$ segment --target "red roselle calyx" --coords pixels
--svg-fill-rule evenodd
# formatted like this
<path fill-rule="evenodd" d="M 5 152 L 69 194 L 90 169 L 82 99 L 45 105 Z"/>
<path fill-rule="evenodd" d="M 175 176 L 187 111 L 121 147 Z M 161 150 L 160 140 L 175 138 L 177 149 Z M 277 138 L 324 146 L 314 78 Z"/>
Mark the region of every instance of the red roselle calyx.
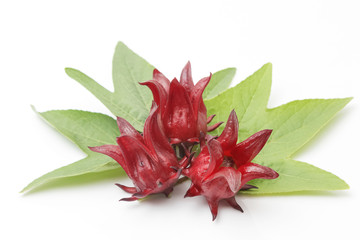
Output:
<path fill-rule="evenodd" d="M 278 173 L 268 167 L 257 164 L 251 162 L 261 150 L 270 136 L 272 130 L 263 130 L 256 133 L 241 143 L 236 144 L 238 136 L 238 120 L 235 112 L 232 111 L 225 127 L 219 138 L 210 140 L 202 149 L 198 157 L 192 160 L 190 167 L 184 170 L 183 174 L 191 178 L 192 184 L 185 196 L 188 197 L 202 195 L 206 198 L 213 216 L 213 220 L 217 217 L 219 200 L 225 200 L 229 205 L 238 210 L 243 211 L 234 198 L 236 194 L 241 188 L 247 188 L 252 187 L 245 184 L 250 180 L 258 178 L 269 179 L 278 178 Z"/>
<path fill-rule="evenodd" d="M 211 75 L 200 80 L 194 85 L 191 72 L 191 66 L 189 61 L 182 71 L 179 82 L 175 77 L 171 82 L 161 73 L 156 68 L 153 73 L 153 80 L 148 81 L 141 84 L 149 87 L 153 94 L 154 100 L 159 107 L 160 116 L 164 131 L 166 135 L 170 140 L 171 144 L 177 144 L 183 142 L 198 142 L 200 137 L 206 135 L 204 134 L 215 129 L 221 124 L 221 122 L 207 128 L 207 124 L 212 120 L 213 116 L 207 117 L 207 111 L 201 95 L 211 79 Z"/>
<path fill-rule="evenodd" d="M 117 139 L 118 145 L 106 145 L 95 147 L 89 147 L 93 151 L 102 153 L 111 157 L 119 163 L 133 182 L 136 187 L 129 187 L 118 184 L 115 184 L 128 193 L 134 194 L 129 198 L 124 198 L 120 200 L 131 201 L 145 197 L 150 194 L 159 193 L 163 193 L 167 196 L 173 190 L 173 186 L 177 181 L 181 173 L 182 165 L 181 167 L 174 152 L 158 123 L 158 110 L 157 106 L 153 106 L 149 116 L 145 122 L 143 136 L 124 119 L 118 117 L 117 121 L 121 134 Z M 182 162 L 186 163 L 185 158 Z"/>

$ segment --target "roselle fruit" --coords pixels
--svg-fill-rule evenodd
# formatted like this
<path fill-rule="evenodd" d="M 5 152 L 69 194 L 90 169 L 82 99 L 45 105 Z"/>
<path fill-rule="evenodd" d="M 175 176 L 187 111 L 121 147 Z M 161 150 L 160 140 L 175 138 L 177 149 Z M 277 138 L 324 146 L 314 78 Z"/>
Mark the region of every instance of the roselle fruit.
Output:
<path fill-rule="evenodd" d="M 191 166 L 184 170 L 183 174 L 191 178 L 192 184 L 184 197 L 191 197 L 201 195 L 205 197 L 208 203 L 214 220 L 217 217 L 219 201 L 224 200 L 231 206 L 238 210 L 243 211 L 236 201 L 235 196 L 240 189 L 252 187 L 245 184 L 250 180 L 259 178 L 268 179 L 273 179 L 278 177 L 278 173 L 268 167 L 257 164 L 251 162 L 261 150 L 270 136 L 272 130 L 263 130 L 256 133 L 244 141 L 236 144 L 238 136 L 238 120 L 235 111 L 232 111 L 225 127 L 220 137 L 211 139 L 203 146 L 199 155 L 191 161 Z"/>
<path fill-rule="evenodd" d="M 121 136 L 117 138 L 118 145 L 106 145 L 95 147 L 90 147 L 91 150 L 97 152 L 110 156 L 120 164 L 133 182 L 134 187 L 129 187 L 119 184 L 115 184 L 125 191 L 132 194 L 132 197 L 120 199 L 126 201 L 131 201 L 148 196 L 150 194 L 163 193 L 167 196 L 171 192 L 181 173 L 183 166 L 180 165 L 174 151 L 159 125 L 158 107 L 154 104 L 149 115 L 145 122 L 143 136 L 129 123 L 125 119 L 118 117 L 117 122 L 120 130 Z M 186 163 L 185 158 L 182 162 Z"/>
<path fill-rule="evenodd" d="M 153 79 L 140 84 L 148 86 L 153 94 L 154 100 L 159 107 L 160 117 L 165 134 L 170 140 L 171 144 L 177 144 L 183 142 L 199 142 L 200 136 L 205 136 L 207 132 L 213 130 L 221 124 L 221 122 L 207 128 L 207 124 L 212 120 L 213 116 L 207 117 L 207 111 L 201 95 L 211 79 L 211 75 L 200 80 L 194 85 L 191 72 L 191 66 L 189 61 L 182 71 L 179 82 L 175 77 L 171 82 L 160 72 L 156 68 L 153 72 Z"/>

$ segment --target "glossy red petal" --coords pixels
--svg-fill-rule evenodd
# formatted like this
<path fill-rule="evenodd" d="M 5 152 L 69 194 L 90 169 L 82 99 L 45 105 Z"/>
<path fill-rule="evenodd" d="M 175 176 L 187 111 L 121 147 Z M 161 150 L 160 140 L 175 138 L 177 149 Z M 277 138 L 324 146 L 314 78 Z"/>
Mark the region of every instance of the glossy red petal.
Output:
<path fill-rule="evenodd" d="M 264 179 L 274 179 L 278 177 L 279 175 L 277 172 L 272 169 L 268 167 L 253 163 L 252 164 L 251 162 L 241 166 L 237 170 L 241 172 L 242 175 L 241 184 L 243 187 L 248 181 L 259 178 Z"/>
<path fill-rule="evenodd" d="M 132 197 L 127 198 L 123 198 L 118 201 L 132 201 L 139 200 L 139 198 L 137 197 L 132 196 Z"/>
<path fill-rule="evenodd" d="M 127 165 L 122 154 L 119 146 L 115 145 L 101 145 L 103 146 L 90 147 L 88 148 L 92 151 L 104 154 L 112 158 L 120 164 L 125 171 L 125 172 L 129 172 L 128 171 Z"/>
<path fill-rule="evenodd" d="M 200 181 L 201 181 L 203 177 L 208 169 L 210 160 L 210 157 L 208 153 L 208 149 L 206 148 L 207 149 L 203 149 L 198 156 L 191 161 L 190 167 L 183 170 L 183 175 L 190 177 L 193 182 Z"/>
<path fill-rule="evenodd" d="M 179 138 L 172 138 L 171 137 L 170 142 L 171 145 L 178 144 L 183 143 L 181 142 L 185 141 Z"/>
<path fill-rule="evenodd" d="M 134 196 L 132 197 L 143 198 L 153 193 L 155 193 L 154 190 L 154 188 L 147 188 L 145 189 L 144 189 L 132 195 Z"/>
<path fill-rule="evenodd" d="M 214 139 L 210 141 L 209 141 L 207 145 L 208 153 L 210 157 L 210 159 L 206 173 L 203 176 L 204 179 L 213 174 L 213 172 L 218 170 L 218 169 L 221 165 L 223 161 L 224 156 L 223 153 L 220 143 L 216 140 Z"/>
<path fill-rule="evenodd" d="M 206 134 L 207 132 L 207 110 L 205 105 L 202 99 L 202 97 L 199 104 L 199 106 L 197 114 L 197 130 L 198 132 Z"/>
<path fill-rule="evenodd" d="M 123 156 L 128 169 L 127 174 L 132 180 L 135 186 L 142 190 L 149 188 L 157 188 L 156 182 L 158 178 L 161 174 L 161 169 L 158 163 L 153 158 L 152 154 L 148 150 L 141 142 L 134 138 L 130 136 L 125 135 L 118 138 L 117 141 L 119 145 L 121 152 Z"/>
<path fill-rule="evenodd" d="M 199 189 L 193 184 L 191 184 L 190 188 L 189 188 L 184 197 L 190 197 L 199 196 L 201 194 Z"/>
<path fill-rule="evenodd" d="M 158 186 L 158 188 L 153 191 L 154 193 L 159 192 L 163 193 L 167 196 L 173 191 L 173 187 L 176 183 L 181 175 L 181 173 L 182 169 L 177 169 L 177 171 L 175 172 L 171 169 L 165 168 L 163 172 L 164 173 L 162 178 L 159 178 L 157 182 Z M 169 170 L 171 171 L 166 171 Z"/>
<path fill-rule="evenodd" d="M 170 187 L 168 188 L 162 192 L 166 197 L 169 197 L 171 192 L 173 191 L 173 187 Z"/>
<path fill-rule="evenodd" d="M 214 114 L 212 115 L 210 115 L 207 119 L 207 124 L 209 124 L 213 119 L 216 115 Z"/>
<path fill-rule="evenodd" d="M 177 159 L 173 149 L 169 143 L 168 140 L 159 124 L 158 108 L 154 107 L 151 111 L 149 116 L 146 120 L 144 126 L 144 138 L 145 144 L 150 151 L 155 161 L 158 161 L 161 165 L 169 167 L 177 167 L 178 165 Z"/>
<path fill-rule="evenodd" d="M 147 86 L 152 92 L 155 103 L 159 106 L 161 110 L 159 111 L 164 111 L 166 102 L 167 102 L 167 93 L 163 86 L 158 82 L 154 80 L 150 80 L 139 84 Z"/>
<path fill-rule="evenodd" d="M 121 135 L 128 135 L 133 137 L 142 142 L 143 142 L 143 139 L 141 135 L 129 122 L 124 119 L 120 117 L 117 117 L 117 124 L 119 128 Z"/>
<path fill-rule="evenodd" d="M 198 156 L 192 159 L 191 163 L 189 168 L 183 170 L 183 174 L 191 178 L 194 183 L 199 183 L 206 177 L 212 174 L 214 170 L 215 170 L 222 164 L 223 158 L 222 150 L 220 145 L 215 139 L 211 139 L 201 150 Z"/>
<path fill-rule="evenodd" d="M 207 127 L 207 132 L 209 132 L 213 131 L 218 128 L 222 123 L 223 125 L 223 122 L 219 122 L 215 124 Z"/>
<path fill-rule="evenodd" d="M 219 200 L 209 199 L 207 199 L 208 204 L 212 214 L 212 220 L 214 221 L 216 219 L 218 212 L 218 210 Z"/>
<path fill-rule="evenodd" d="M 247 184 L 243 185 L 242 184 L 241 190 L 257 189 L 259 188 L 253 185 Z"/>
<path fill-rule="evenodd" d="M 156 69 L 154 69 L 153 74 L 153 80 L 161 84 L 164 89 L 165 89 L 166 93 L 170 92 L 169 91 L 170 86 L 170 82 L 161 72 Z"/>
<path fill-rule="evenodd" d="M 222 147 L 224 151 L 224 154 L 228 156 L 230 155 L 230 151 L 235 147 L 238 137 L 238 132 L 239 124 L 237 116 L 235 111 L 233 109 L 230 114 L 225 127 L 223 131 L 219 137 L 217 139 L 221 144 Z"/>
<path fill-rule="evenodd" d="M 183 141 L 196 136 L 196 121 L 189 97 L 184 87 L 175 79 L 170 83 L 170 88 L 169 95 L 166 107 L 165 112 L 162 116 L 162 120 L 166 135 L 170 138 L 177 138 Z"/>
<path fill-rule="evenodd" d="M 241 186 L 241 173 L 235 169 L 231 167 L 222 167 L 217 171 L 211 175 L 201 181 L 195 181 L 192 177 L 192 184 L 191 188 L 187 192 L 186 196 L 192 196 L 203 195 L 208 202 L 211 212 L 213 216 L 213 220 L 216 218 L 218 210 L 218 204 L 220 200 L 224 200 L 228 202 L 229 205 L 238 210 L 242 211 L 241 207 L 237 204 L 234 197 L 236 193 L 240 190 Z"/>
<path fill-rule="evenodd" d="M 154 107 L 151 111 L 149 116 L 146 120 L 144 126 L 144 138 L 145 144 L 153 155 L 154 157 L 157 156 L 156 158 L 159 159 L 160 163 L 169 167 L 172 166 L 177 166 L 177 159 L 175 155 L 174 150 L 170 145 L 168 140 L 159 124 L 160 119 L 158 114 L 159 112 L 158 108 Z"/>
<path fill-rule="evenodd" d="M 137 192 L 137 189 L 135 187 L 131 187 L 125 186 L 121 184 L 116 184 L 118 183 L 114 184 L 126 192 L 129 193 L 133 194 Z"/>
<path fill-rule="evenodd" d="M 242 208 L 240 206 L 236 201 L 235 197 L 231 197 L 231 198 L 226 199 L 226 202 L 232 207 L 237 210 L 241 212 L 244 212 Z"/>
<path fill-rule="evenodd" d="M 196 85 L 193 88 L 191 92 L 190 97 L 193 106 L 194 112 L 194 113 L 198 113 L 199 111 L 199 114 L 205 115 L 205 119 L 201 120 L 205 122 L 205 126 L 207 122 L 206 109 L 206 108 L 203 102 L 202 96 L 203 92 L 208 84 L 212 76 L 211 73 L 209 77 L 206 77 L 198 81 Z"/>
<path fill-rule="evenodd" d="M 244 164 L 252 161 L 261 150 L 263 148 L 271 134 L 272 130 L 266 129 L 265 129 L 254 134 L 247 139 L 240 143 L 235 146 L 236 147 L 231 150 L 231 156 L 232 156 L 235 163 L 238 167 Z"/>
<path fill-rule="evenodd" d="M 180 84 L 184 87 L 189 95 L 194 87 L 194 85 L 192 77 L 191 66 L 190 62 L 187 62 L 187 63 L 183 69 L 180 78 Z"/>
<path fill-rule="evenodd" d="M 218 198 L 223 199 L 231 197 L 239 191 L 241 186 L 241 173 L 235 169 L 231 167 L 222 167 L 222 168 L 205 180 L 203 184 L 209 185 L 207 187 L 207 191 L 213 191 L 212 196 Z M 205 194 L 208 195 L 209 193 Z"/>

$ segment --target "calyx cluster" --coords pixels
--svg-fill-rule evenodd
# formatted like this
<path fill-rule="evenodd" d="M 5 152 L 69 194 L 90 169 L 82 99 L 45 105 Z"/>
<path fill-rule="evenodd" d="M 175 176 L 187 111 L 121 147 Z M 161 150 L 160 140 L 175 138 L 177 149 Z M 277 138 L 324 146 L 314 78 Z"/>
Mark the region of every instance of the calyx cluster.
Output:
<path fill-rule="evenodd" d="M 162 193 L 168 196 L 182 174 L 191 180 L 191 185 L 184 197 L 191 197 L 201 195 L 207 199 L 214 221 L 217 215 L 219 201 L 224 200 L 235 209 L 243 211 L 236 201 L 234 196 L 242 189 L 255 188 L 246 182 L 257 178 L 268 179 L 278 178 L 278 173 L 268 167 L 251 162 L 265 145 L 273 130 L 266 129 L 255 133 L 244 141 L 237 143 L 239 123 L 235 111 L 231 112 L 224 129 L 220 136 L 213 136 L 209 134 L 223 123 L 221 122 L 208 126 L 215 115 L 207 116 L 207 111 L 201 95 L 211 79 L 211 75 L 200 80 L 194 86 L 189 62 L 182 71 L 179 82 L 176 78 L 170 81 L 160 72 L 156 68 L 153 72 L 153 79 L 139 84 L 149 87 L 152 92 L 154 100 L 148 117 L 145 122 L 142 134 L 137 131 L 129 122 L 122 118 L 118 117 L 117 122 L 121 135 L 117 140 L 117 145 L 108 145 L 89 147 L 93 151 L 98 152 L 109 156 L 119 163 L 133 182 L 134 187 L 130 187 L 119 184 L 115 184 L 133 196 L 121 199 L 125 201 L 132 201 L 143 198 L 151 194 Z M 201 146 L 197 157 L 192 150 L 197 145 Z"/>

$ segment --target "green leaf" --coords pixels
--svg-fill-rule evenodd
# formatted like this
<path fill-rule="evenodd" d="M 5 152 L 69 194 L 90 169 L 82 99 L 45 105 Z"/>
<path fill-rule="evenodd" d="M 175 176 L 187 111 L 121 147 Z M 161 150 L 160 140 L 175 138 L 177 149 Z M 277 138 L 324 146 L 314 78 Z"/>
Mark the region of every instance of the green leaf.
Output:
<path fill-rule="evenodd" d="M 28 191 L 48 182 L 58 179 L 82 175 L 87 173 L 100 172 L 115 169 L 121 166 L 112 159 L 104 155 L 93 152 L 88 149 L 88 146 L 97 146 L 107 144 L 116 144 L 116 139 L 120 134 L 115 120 L 107 115 L 83 111 L 73 110 L 56 110 L 40 113 L 39 114 L 41 117 L 61 133 L 72 141 L 84 152 L 88 155 L 86 158 L 61 168 L 55 170 L 40 177 L 33 181 L 20 192 Z"/>
<path fill-rule="evenodd" d="M 102 172 L 115 169 L 120 169 L 120 166 L 116 162 L 104 155 L 104 156 L 95 155 L 91 155 L 83 159 L 63 167 L 59 168 L 44 175 L 34 180 L 23 189 L 22 188 L 21 192 L 26 192 L 36 188 L 44 184 L 57 180 L 62 180 L 66 178 L 83 175 L 85 174 L 92 173 Z"/>
<path fill-rule="evenodd" d="M 288 159 L 290 160 L 285 160 L 268 162 L 267 165 L 279 173 L 279 177 L 273 180 L 257 179 L 251 181 L 248 183 L 258 187 L 258 189 L 253 189 L 241 192 L 243 193 L 262 194 L 282 193 L 300 191 L 310 191 L 342 190 L 350 188 L 343 180 L 333 174 L 316 167 L 310 164 Z"/>
<path fill-rule="evenodd" d="M 272 68 L 270 63 L 266 64 L 259 70 L 245 80 L 234 87 L 209 100 L 204 101 L 209 115 L 216 114 L 213 122 L 226 121 L 230 113 L 234 109 L 236 112 L 239 120 L 239 124 L 242 129 L 247 129 L 256 125 L 259 120 L 260 115 L 265 111 L 270 93 Z M 219 135 L 225 126 L 221 125 L 216 131 L 212 133 Z"/>
<path fill-rule="evenodd" d="M 235 109 L 239 120 L 239 141 L 244 140 L 256 132 L 265 129 L 272 129 L 273 133 L 257 159 L 265 156 L 268 160 L 289 158 L 307 142 L 324 126 L 330 121 L 333 116 L 349 102 L 352 98 L 336 99 L 311 99 L 294 101 L 272 109 L 267 109 L 267 102 L 269 97 L 271 84 L 271 64 L 266 64 L 259 70 L 238 85 L 205 102 L 208 111 L 208 115 L 215 114 L 214 122 L 221 121 L 226 121 L 232 109 Z M 224 126 L 221 126 L 216 134 L 220 134 Z"/>
<path fill-rule="evenodd" d="M 119 42 L 116 47 L 113 59 L 113 78 L 114 92 L 110 92 L 86 75 L 78 70 L 71 68 L 66 68 L 65 70 L 68 75 L 82 85 L 98 98 L 114 115 L 122 117 L 128 120 L 137 130 L 142 131 L 144 123 L 152 103 L 152 95 L 149 89 L 140 85 L 139 82 L 143 82 L 152 79 L 152 74 L 154 67 L 132 51 L 123 43 Z"/>
<path fill-rule="evenodd" d="M 205 89 L 203 93 L 203 99 L 208 99 L 212 98 L 216 96 L 220 93 L 224 91 L 229 87 L 234 76 L 236 72 L 236 68 L 228 68 L 217 72 L 212 75 L 211 80 L 208 85 Z"/>
<path fill-rule="evenodd" d="M 265 129 L 272 129 L 273 133 L 265 146 L 258 156 L 253 161 L 266 166 L 274 162 L 281 164 L 283 169 L 306 165 L 294 164 L 294 161 L 286 160 L 292 158 L 294 154 L 321 130 L 334 116 L 339 111 L 351 100 L 351 98 L 337 99 L 311 99 L 294 101 L 272 109 L 267 109 L 267 104 L 270 93 L 271 83 L 271 64 L 265 64 L 263 67 L 245 80 L 234 87 L 205 102 L 209 115 L 216 114 L 214 122 L 221 121 L 226 121 L 232 109 L 235 109 L 239 120 L 239 142 L 259 131 Z M 299 191 L 298 186 L 284 183 L 281 181 L 288 181 L 283 176 L 274 182 L 286 187 L 279 188 L 277 192 Z M 323 170 L 313 167 L 309 173 L 302 173 L 308 176 L 313 175 L 314 179 L 325 178 L 321 181 L 327 181 Z M 338 181 L 339 186 L 343 185 L 343 181 L 333 175 L 332 183 Z M 267 191 L 268 185 L 262 185 L 263 189 L 254 191 L 258 191 L 263 193 Z M 311 185 L 306 189 L 306 183 L 301 190 L 315 190 Z M 222 132 L 224 126 L 222 126 L 214 133 L 218 135 Z M 258 180 L 265 183 L 271 185 L 273 181 L 265 180 Z M 305 169 L 298 168 L 299 171 L 305 171 Z M 315 172 L 318 170 L 319 175 Z"/>
<path fill-rule="evenodd" d="M 249 136 L 255 132 L 264 129 L 273 129 L 273 134 L 257 158 L 272 160 L 288 158 L 292 157 L 295 153 L 319 132 L 334 116 L 340 110 L 352 99 L 350 98 L 345 98 L 343 99 L 311 99 L 294 101 L 276 108 L 267 110 L 258 122 L 258 125 L 251 129 L 240 129 L 239 134 L 241 134 L 243 138 L 247 135 Z"/>

